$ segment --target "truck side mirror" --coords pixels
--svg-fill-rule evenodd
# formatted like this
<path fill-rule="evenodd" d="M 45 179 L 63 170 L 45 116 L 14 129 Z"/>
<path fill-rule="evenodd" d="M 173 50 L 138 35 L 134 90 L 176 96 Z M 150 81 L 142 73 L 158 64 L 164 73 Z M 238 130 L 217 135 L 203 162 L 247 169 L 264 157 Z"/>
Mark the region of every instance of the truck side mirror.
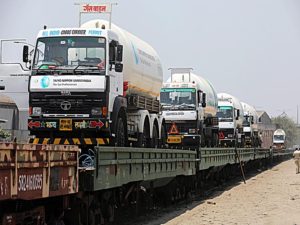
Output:
<path fill-rule="evenodd" d="M 26 45 L 24 45 L 23 48 L 23 62 L 27 63 L 28 61 L 29 63 L 28 55 L 29 57 L 29 47 Z"/>
<path fill-rule="evenodd" d="M 238 108 L 237 111 L 236 120 L 238 120 L 240 115 L 240 110 Z"/>
<path fill-rule="evenodd" d="M 205 108 L 206 106 L 206 93 L 202 93 L 202 107 Z"/>
<path fill-rule="evenodd" d="M 115 47 L 113 45 L 109 45 L 109 63 L 111 64 L 115 62 Z"/>
<path fill-rule="evenodd" d="M 116 61 L 121 62 L 122 62 L 123 58 L 123 46 L 121 45 L 117 45 L 117 46 Z"/>
<path fill-rule="evenodd" d="M 198 90 L 197 93 L 197 101 L 200 107 L 201 98 L 201 95 L 202 91 Z"/>
<path fill-rule="evenodd" d="M 122 72 L 123 70 L 123 64 L 121 63 L 116 63 L 115 66 L 115 71 L 118 72 Z"/>

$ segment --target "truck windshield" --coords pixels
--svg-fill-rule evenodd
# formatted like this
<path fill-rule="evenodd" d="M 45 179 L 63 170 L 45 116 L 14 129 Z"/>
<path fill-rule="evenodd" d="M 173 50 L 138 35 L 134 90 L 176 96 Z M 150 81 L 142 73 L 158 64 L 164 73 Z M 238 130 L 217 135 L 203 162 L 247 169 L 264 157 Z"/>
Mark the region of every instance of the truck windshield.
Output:
<path fill-rule="evenodd" d="M 51 37 L 39 38 L 37 42 L 33 65 L 33 69 L 51 69 L 49 68 L 67 69 L 78 68 L 79 66 L 86 67 L 93 67 L 97 68 L 105 73 L 105 38 L 97 37 L 80 37 L 73 36 L 69 37 Z"/>
<path fill-rule="evenodd" d="M 164 110 L 165 109 L 171 110 L 184 109 L 195 109 L 196 105 L 196 90 L 193 88 L 163 88 L 161 89 L 160 98 L 161 104 Z"/>
<path fill-rule="evenodd" d="M 219 106 L 218 108 L 217 117 L 218 117 L 220 122 L 233 122 L 233 107 L 229 106 Z"/>
<path fill-rule="evenodd" d="M 244 115 L 243 126 L 250 126 L 252 122 L 252 117 L 248 115 Z"/>
<path fill-rule="evenodd" d="M 285 139 L 284 135 L 274 135 L 274 140 L 279 141 L 284 141 L 284 137 Z"/>

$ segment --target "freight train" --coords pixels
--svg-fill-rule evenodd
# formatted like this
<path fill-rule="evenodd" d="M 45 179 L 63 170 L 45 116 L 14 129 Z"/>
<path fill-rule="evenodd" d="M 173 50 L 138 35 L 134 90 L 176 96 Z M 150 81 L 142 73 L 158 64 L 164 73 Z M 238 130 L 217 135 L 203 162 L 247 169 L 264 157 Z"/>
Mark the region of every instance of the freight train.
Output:
<path fill-rule="evenodd" d="M 63 223 L 67 225 L 82 224 L 89 225 L 110 223 L 125 210 L 133 208 L 137 211 L 145 206 L 151 208 L 155 202 L 162 200 L 173 202 L 190 196 L 192 192 L 206 185 L 210 180 L 219 181 L 218 177 L 227 178 L 243 164 L 247 167 L 261 165 L 271 157 L 275 160 L 280 160 L 291 155 L 285 152 L 280 152 L 270 155 L 269 150 L 253 148 L 204 148 L 176 149 L 166 148 L 165 140 L 167 136 L 165 121 L 160 112 L 159 101 L 155 98 L 159 95 L 162 79 L 162 70 L 158 56 L 152 47 L 126 31 L 113 25 L 111 30 L 106 29 L 108 23 L 97 20 L 86 23 L 82 28 L 43 29 L 38 36 L 29 87 L 29 107 L 30 115 L 28 126 L 34 138 L 31 144 L 0 143 L 0 225 L 30 224 L 35 225 L 46 224 L 50 225 Z M 211 96 L 204 95 L 205 87 L 198 92 L 198 104 L 202 103 L 201 108 L 209 104 L 216 109 L 216 102 L 208 103 L 209 98 L 216 99 L 215 93 Z M 233 104 L 229 111 L 235 121 L 239 113 Z M 23 57 L 28 62 L 28 49 L 25 45 Z"/>

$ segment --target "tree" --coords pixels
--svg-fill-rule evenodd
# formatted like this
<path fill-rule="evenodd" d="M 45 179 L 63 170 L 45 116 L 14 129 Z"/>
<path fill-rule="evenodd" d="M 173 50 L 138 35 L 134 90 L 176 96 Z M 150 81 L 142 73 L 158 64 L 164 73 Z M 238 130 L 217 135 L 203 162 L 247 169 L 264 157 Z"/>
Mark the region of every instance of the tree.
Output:
<path fill-rule="evenodd" d="M 286 146 L 289 147 L 293 146 L 294 144 L 298 144 L 297 141 L 298 141 L 300 136 L 299 131 L 296 124 L 291 118 L 286 115 L 282 115 L 277 117 L 272 118 L 272 122 L 276 125 L 277 129 L 282 129 L 285 131 L 286 135 Z"/>
<path fill-rule="evenodd" d="M 11 136 L 11 134 L 9 132 L 5 131 L 4 130 L 0 128 L 0 140 L 3 139 L 5 139 Z"/>

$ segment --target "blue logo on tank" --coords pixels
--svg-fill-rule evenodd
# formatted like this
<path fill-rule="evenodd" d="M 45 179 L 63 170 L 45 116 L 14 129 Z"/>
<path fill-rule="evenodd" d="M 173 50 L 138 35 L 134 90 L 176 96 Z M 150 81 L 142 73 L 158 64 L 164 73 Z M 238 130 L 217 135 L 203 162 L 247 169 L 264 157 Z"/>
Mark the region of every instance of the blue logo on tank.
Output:
<path fill-rule="evenodd" d="M 139 64 L 139 58 L 137 54 L 135 46 L 134 47 L 133 43 L 131 43 L 133 50 L 135 59 L 135 63 L 138 64 Z"/>
<path fill-rule="evenodd" d="M 44 76 L 41 80 L 41 86 L 42 88 L 46 88 L 49 87 L 50 83 L 50 78 L 46 76 Z"/>

